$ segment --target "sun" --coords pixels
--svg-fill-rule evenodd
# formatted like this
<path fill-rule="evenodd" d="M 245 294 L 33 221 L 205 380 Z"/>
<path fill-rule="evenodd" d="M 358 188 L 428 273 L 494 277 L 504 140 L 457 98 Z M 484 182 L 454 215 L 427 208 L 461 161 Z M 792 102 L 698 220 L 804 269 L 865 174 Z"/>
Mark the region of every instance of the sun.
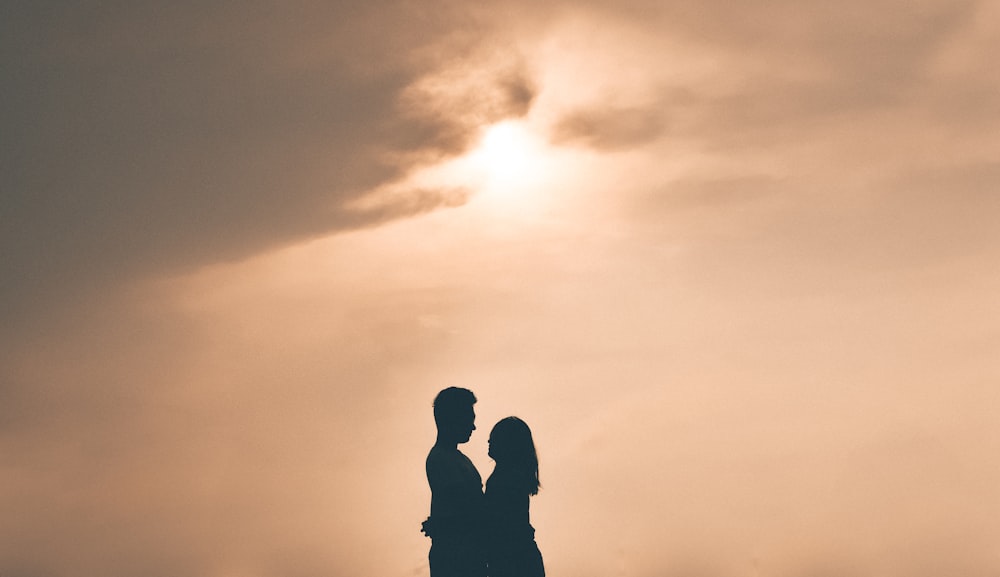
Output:
<path fill-rule="evenodd" d="M 545 162 L 547 146 L 523 123 L 516 121 L 504 121 L 488 127 L 484 130 L 478 146 L 470 153 L 469 162 L 483 175 L 485 188 L 529 186 L 535 184 L 545 176 L 546 170 Z"/>
<path fill-rule="evenodd" d="M 485 168 L 497 176 L 505 175 L 516 175 L 524 172 L 529 164 L 529 153 L 532 143 L 524 128 L 512 122 L 502 122 L 486 129 L 482 138 L 478 153 Z"/>
<path fill-rule="evenodd" d="M 544 212 L 561 190 L 567 190 L 580 174 L 580 163 L 573 153 L 550 145 L 542 129 L 525 119 L 508 119 L 479 129 L 466 152 L 455 157 L 417 170 L 391 189 L 398 194 L 405 194 L 410 190 L 441 191 L 458 190 L 467 196 L 466 213 L 483 211 L 495 217 L 526 218 L 533 214 Z"/>

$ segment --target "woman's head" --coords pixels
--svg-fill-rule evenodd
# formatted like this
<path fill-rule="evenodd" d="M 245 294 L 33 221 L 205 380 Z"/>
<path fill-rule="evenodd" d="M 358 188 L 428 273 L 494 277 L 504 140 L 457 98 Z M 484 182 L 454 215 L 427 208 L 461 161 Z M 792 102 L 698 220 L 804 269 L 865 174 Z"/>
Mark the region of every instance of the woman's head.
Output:
<path fill-rule="evenodd" d="M 527 424 L 521 419 L 512 416 L 503 419 L 496 424 L 492 430 L 489 439 L 489 456 L 495 460 L 498 466 L 511 467 L 525 474 L 528 484 L 529 494 L 536 495 L 540 486 L 538 471 L 538 459 L 531 431 Z"/>

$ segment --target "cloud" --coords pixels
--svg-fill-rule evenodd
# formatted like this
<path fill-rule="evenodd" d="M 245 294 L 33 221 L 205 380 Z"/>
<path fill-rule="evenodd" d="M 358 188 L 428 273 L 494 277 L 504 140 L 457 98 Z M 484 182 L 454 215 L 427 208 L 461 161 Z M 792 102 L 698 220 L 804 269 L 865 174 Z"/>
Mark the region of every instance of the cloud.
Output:
<path fill-rule="evenodd" d="M 599 150 L 612 150 L 632 148 L 646 144 L 658 138 L 664 131 L 664 123 L 660 109 L 645 110 L 639 109 L 590 109 L 571 113 L 560 119 L 553 128 L 551 137 L 554 143 L 564 145 L 581 144 Z"/>
<path fill-rule="evenodd" d="M 461 188 L 435 189 L 416 188 L 408 188 L 400 190 L 378 190 L 360 199 L 348 207 L 357 217 L 359 221 L 371 223 L 383 222 L 397 218 L 419 214 L 443 207 L 455 207 L 463 205 L 472 193 L 469 189 Z"/>
<path fill-rule="evenodd" d="M 26 317 L 81 292 L 149 273 L 188 270 L 197 265 L 240 258 L 297 240 L 378 223 L 431 207 L 427 191 L 377 213 L 360 214 L 349 205 L 373 190 L 400 179 L 415 166 L 463 151 L 482 124 L 527 112 L 534 89 L 518 59 L 493 57 L 494 64 L 483 66 L 474 47 L 492 32 L 488 24 L 452 7 L 433 11 L 401 1 L 360 3 L 259 3 L 249 8 L 225 2 L 176 4 L 134 3 L 116 8 L 19 4 L 5 19 L 2 129 L 4 216 L 0 231 L 3 317 Z M 452 69 L 457 77 L 476 69 L 475 85 L 425 90 Z M 436 204 L 453 206 L 453 195 Z"/>
<path fill-rule="evenodd" d="M 709 2 L 587 2 L 607 28 L 627 30 L 616 36 L 594 30 L 591 43 L 575 47 L 597 64 L 599 76 L 581 78 L 579 91 L 588 92 L 595 84 L 604 87 L 599 96 L 559 117 L 552 126 L 557 141 L 593 142 L 596 147 L 614 147 L 616 142 L 644 144 L 655 139 L 663 125 L 670 128 L 669 138 L 728 153 L 777 149 L 834 137 L 862 137 L 867 130 L 878 130 L 882 118 L 909 112 L 915 133 L 935 122 L 963 112 L 951 103 L 965 98 L 973 108 L 964 114 L 985 119 L 997 83 L 985 80 L 983 49 L 996 43 L 983 29 L 983 4 L 971 1 L 957 2 L 935 1 L 916 7 L 909 2 L 849 3 L 834 7 L 818 2 L 759 1 L 732 6 Z M 621 50 L 626 35 L 640 51 Z M 617 56 L 611 65 L 601 60 L 607 51 Z M 644 80 L 637 90 L 635 78 Z"/>
<path fill-rule="evenodd" d="M 410 84 L 399 96 L 399 113 L 402 118 L 424 128 L 408 136 L 420 144 L 420 152 L 430 161 L 440 160 L 442 156 L 453 155 L 466 149 L 481 128 L 510 117 L 521 117 L 527 113 L 534 99 L 537 89 L 530 78 L 527 65 L 518 57 L 492 51 L 488 46 L 464 46 L 464 53 L 443 59 L 439 67 Z"/>
<path fill-rule="evenodd" d="M 850 3 L 833 7 L 814 2 L 755 2 L 733 6 L 686 2 L 629 2 L 619 12 L 599 1 L 590 4 L 619 34 L 592 32 L 590 45 L 582 41 L 575 62 L 596 62 L 597 75 L 583 78 L 577 91 L 589 96 L 555 116 L 549 127 L 554 142 L 605 151 L 630 151 L 650 158 L 616 186 L 635 223 L 658 223 L 659 237 L 713 243 L 728 237 L 724 250 L 747 251 L 755 247 L 774 256 L 800 251 L 793 260 L 807 266 L 811 258 L 857 270 L 926 265 L 988 250 L 995 237 L 983 223 L 996 213 L 996 206 L 977 191 L 996 189 L 995 158 L 1000 151 L 994 129 L 1000 116 L 993 114 L 1000 88 L 996 75 L 986 74 L 987 54 L 999 41 L 988 2 L 929 2 L 917 7 L 905 2 Z M 600 55 L 627 36 L 644 50 L 615 52 L 614 66 L 601 61 Z M 646 72 L 645 83 L 636 84 L 636 67 Z M 643 60 L 650 52 L 658 55 L 658 61 Z"/>

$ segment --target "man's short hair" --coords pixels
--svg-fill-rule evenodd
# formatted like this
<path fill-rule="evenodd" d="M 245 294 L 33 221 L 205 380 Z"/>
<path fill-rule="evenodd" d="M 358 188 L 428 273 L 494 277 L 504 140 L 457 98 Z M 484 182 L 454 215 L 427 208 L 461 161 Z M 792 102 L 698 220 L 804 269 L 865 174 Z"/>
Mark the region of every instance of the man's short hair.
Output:
<path fill-rule="evenodd" d="M 464 388 L 456 387 L 448 387 L 438 393 L 433 402 L 433 411 L 436 425 L 440 428 L 455 423 L 455 421 L 463 418 L 466 410 L 472 407 L 477 401 L 476 397 L 472 391 Z"/>

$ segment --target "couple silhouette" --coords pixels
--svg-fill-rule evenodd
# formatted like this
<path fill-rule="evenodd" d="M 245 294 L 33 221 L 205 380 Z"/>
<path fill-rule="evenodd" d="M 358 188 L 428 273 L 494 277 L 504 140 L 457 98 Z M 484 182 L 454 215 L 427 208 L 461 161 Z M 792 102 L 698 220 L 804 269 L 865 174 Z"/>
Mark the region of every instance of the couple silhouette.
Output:
<path fill-rule="evenodd" d="M 426 472 L 432 495 L 430 516 L 423 524 L 422 530 L 432 541 L 429 557 L 431 577 L 544 577 L 543 560 L 534 539 L 534 530 L 529 521 L 529 499 L 539 490 L 538 462 L 531 431 L 525 422 L 516 417 L 506 417 L 495 425 L 489 436 L 489 455 L 495 462 L 494 470 L 487 481 L 484 495 L 481 476 L 469 458 L 458 450 L 458 445 L 468 442 L 475 427 L 475 395 L 468 389 L 451 387 L 441 391 L 434 400 L 434 416 L 437 429 L 437 439 L 426 460 Z"/>

